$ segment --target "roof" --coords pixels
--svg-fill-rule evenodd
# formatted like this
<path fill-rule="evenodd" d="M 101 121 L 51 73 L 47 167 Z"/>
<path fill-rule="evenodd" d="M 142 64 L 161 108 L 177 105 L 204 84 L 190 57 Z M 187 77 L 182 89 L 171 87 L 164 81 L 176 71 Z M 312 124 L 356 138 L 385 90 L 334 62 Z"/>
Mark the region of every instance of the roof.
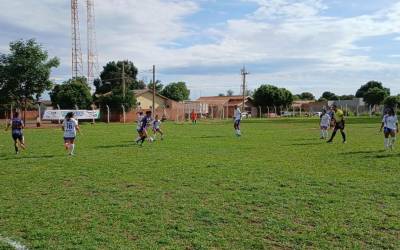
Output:
<path fill-rule="evenodd" d="M 153 94 L 153 91 L 149 89 L 143 89 L 139 90 L 135 90 L 133 91 L 136 97 L 139 96 L 140 96 L 146 93 L 151 92 L 149 93 Z M 163 96 L 156 92 L 156 96 L 157 96 L 164 99 L 168 100 L 170 99 L 166 97 L 164 96 Z"/>
<path fill-rule="evenodd" d="M 206 97 L 199 97 L 201 98 L 197 99 L 197 102 L 206 103 L 210 105 L 229 105 L 227 106 L 241 105 L 243 102 L 243 96 L 210 96 Z M 250 96 L 246 96 L 245 99 L 250 99 L 251 101 L 251 97 Z"/>

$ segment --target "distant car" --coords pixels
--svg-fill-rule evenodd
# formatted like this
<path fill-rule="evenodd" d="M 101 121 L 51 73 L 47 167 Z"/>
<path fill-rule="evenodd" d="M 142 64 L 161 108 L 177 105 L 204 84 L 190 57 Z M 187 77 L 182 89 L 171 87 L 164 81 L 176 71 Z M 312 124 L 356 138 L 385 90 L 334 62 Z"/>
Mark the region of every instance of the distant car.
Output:
<path fill-rule="evenodd" d="M 251 118 L 251 114 L 247 112 L 242 112 L 241 114 L 242 118 Z"/>
<path fill-rule="evenodd" d="M 314 111 L 313 116 L 318 116 L 319 118 L 322 114 L 322 112 L 315 112 Z"/>
<path fill-rule="evenodd" d="M 282 118 L 283 117 L 287 117 L 292 116 L 295 114 L 292 112 L 285 111 L 281 113 Z"/>

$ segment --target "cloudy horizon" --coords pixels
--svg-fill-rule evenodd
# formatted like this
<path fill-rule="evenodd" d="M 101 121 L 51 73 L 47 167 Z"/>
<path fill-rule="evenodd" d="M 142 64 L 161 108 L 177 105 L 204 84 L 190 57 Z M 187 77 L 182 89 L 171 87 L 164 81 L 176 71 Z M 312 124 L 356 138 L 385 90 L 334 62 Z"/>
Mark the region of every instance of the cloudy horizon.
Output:
<path fill-rule="evenodd" d="M 216 95 L 232 88 L 236 94 L 240 93 L 241 76 L 240 69 L 244 64 L 250 72 L 248 83 L 250 90 L 266 83 L 289 89 L 293 94 L 308 91 L 319 97 L 325 90 L 341 94 L 354 94 L 360 86 L 370 80 L 380 81 L 395 94 L 400 93 L 400 52 L 397 48 L 400 44 L 400 1 L 388 0 L 375 1 L 315 0 L 148 0 L 96 0 L 97 45 L 100 67 L 108 62 L 127 59 L 133 61 L 141 73 L 139 79 L 150 80 L 150 73 L 146 72 L 154 63 L 157 67 L 157 78 L 165 84 L 174 81 L 186 81 L 191 91 L 191 98 L 195 99 L 201 95 Z M 53 71 L 52 78 L 60 82 L 69 78 L 71 73 L 70 1 L 39 0 L 0 0 L 3 11 L 0 17 L 0 53 L 7 53 L 9 41 L 34 38 L 48 50 L 50 56 L 58 56 L 61 61 L 60 67 Z M 80 4 L 82 48 L 85 53 L 85 41 L 84 8 L 82 0 Z"/>

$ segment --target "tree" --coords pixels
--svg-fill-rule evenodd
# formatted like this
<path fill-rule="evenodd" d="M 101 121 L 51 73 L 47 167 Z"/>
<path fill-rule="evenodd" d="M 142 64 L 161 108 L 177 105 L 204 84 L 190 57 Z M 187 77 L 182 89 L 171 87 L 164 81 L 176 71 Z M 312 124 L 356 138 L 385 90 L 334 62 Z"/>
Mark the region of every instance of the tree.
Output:
<path fill-rule="evenodd" d="M 226 95 L 223 93 L 219 93 L 218 96 L 220 97 L 224 97 Z"/>
<path fill-rule="evenodd" d="M 369 89 L 364 95 L 363 97 L 365 102 L 371 106 L 373 106 L 381 104 L 385 99 L 385 98 L 389 96 L 387 92 L 387 90 L 376 87 Z"/>
<path fill-rule="evenodd" d="M 51 69 L 59 66 L 59 61 L 56 57 L 49 59 L 48 52 L 39 44 L 33 39 L 25 41 L 21 40 L 12 42 L 10 44 L 10 54 L 0 54 L 0 95 L 3 96 L 1 102 L 14 102 L 17 106 L 26 108 L 29 101 L 39 100 L 41 96 L 46 90 L 50 90 L 53 84 L 53 83 L 50 79 Z"/>
<path fill-rule="evenodd" d="M 335 94 L 331 92 L 327 91 L 323 93 L 320 99 L 321 100 L 322 98 L 329 101 L 334 100 L 338 100 L 338 96 Z"/>
<path fill-rule="evenodd" d="M 388 94 L 386 95 L 390 95 L 390 89 L 386 88 L 384 88 L 381 82 L 375 81 L 369 81 L 369 82 L 361 86 L 360 89 L 357 90 L 356 95 L 357 98 L 364 98 L 366 93 L 371 89 L 373 88 L 377 88 L 383 90 Z"/>
<path fill-rule="evenodd" d="M 342 95 L 338 97 L 340 100 L 352 100 L 356 97 L 353 95 Z"/>
<path fill-rule="evenodd" d="M 300 94 L 299 97 L 301 100 L 315 100 L 315 98 L 313 94 L 309 92 L 304 92 Z"/>
<path fill-rule="evenodd" d="M 143 81 L 137 81 L 136 77 L 137 77 L 138 70 L 131 61 L 119 61 L 117 62 L 113 61 L 106 64 L 103 68 L 103 70 L 100 75 L 100 79 L 95 79 L 94 84 L 96 89 L 94 97 L 96 103 L 104 108 L 106 104 L 113 109 L 121 109 L 121 104 L 127 109 L 134 107 L 136 103 L 136 100 L 134 95 L 133 90 L 140 89 L 144 89 L 146 86 Z M 122 75 L 124 70 L 125 88 L 125 94 L 124 91 L 123 80 Z"/>
<path fill-rule="evenodd" d="M 230 89 L 228 90 L 227 91 L 226 96 L 233 96 L 234 95 L 234 91 Z"/>
<path fill-rule="evenodd" d="M 162 85 L 160 80 L 156 80 L 155 89 L 157 93 L 160 93 L 162 90 L 164 86 Z M 147 86 L 148 89 L 153 90 L 153 84 L 151 81 Z"/>
<path fill-rule="evenodd" d="M 82 109 L 89 109 L 92 103 L 92 97 L 90 92 L 90 88 L 85 77 L 80 77 L 76 78 L 72 78 L 65 82 L 61 85 L 55 85 L 50 95 L 51 100 L 54 107 L 58 104 L 61 108 L 66 109 L 73 109 L 77 106 Z"/>
<path fill-rule="evenodd" d="M 268 107 L 276 106 L 277 107 L 286 106 L 290 105 L 293 101 L 293 96 L 291 92 L 286 89 L 277 87 L 272 85 L 262 85 L 257 89 L 255 91 L 253 97 L 255 102 L 257 106 L 261 106 L 264 109 Z"/>
<path fill-rule="evenodd" d="M 398 96 L 389 96 L 385 98 L 384 102 L 383 102 L 386 107 L 397 108 L 395 107 L 400 107 L 400 95 L 396 95 Z"/>
<path fill-rule="evenodd" d="M 162 90 L 161 94 L 166 97 L 176 101 L 181 101 L 188 100 L 190 95 L 190 90 L 188 90 L 188 89 L 185 82 L 174 82 L 169 84 Z"/>

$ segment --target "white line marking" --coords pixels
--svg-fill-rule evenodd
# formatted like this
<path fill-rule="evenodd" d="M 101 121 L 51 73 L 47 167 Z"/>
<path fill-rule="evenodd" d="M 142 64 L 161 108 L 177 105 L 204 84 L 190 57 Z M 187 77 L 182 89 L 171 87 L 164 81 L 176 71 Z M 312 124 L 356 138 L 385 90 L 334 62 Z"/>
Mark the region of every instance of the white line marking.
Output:
<path fill-rule="evenodd" d="M 5 243 L 13 247 L 17 250 L 27 250 L 29 249 L 20 243 L 10 239 L 2 236 L 0 234 L 0 241 Z"/>

